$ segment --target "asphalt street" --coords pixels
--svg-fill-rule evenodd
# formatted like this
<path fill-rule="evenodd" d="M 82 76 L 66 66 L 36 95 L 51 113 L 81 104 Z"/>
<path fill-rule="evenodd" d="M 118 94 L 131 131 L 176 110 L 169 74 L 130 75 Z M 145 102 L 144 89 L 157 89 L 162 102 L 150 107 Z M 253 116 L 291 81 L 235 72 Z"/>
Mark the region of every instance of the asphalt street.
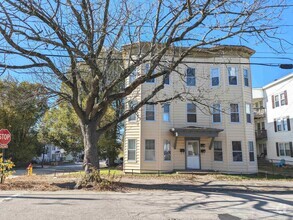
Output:
<path fill-rule="evenodd" d="M 0 213 L 1 219 L 8 220 L 27 220 L 56 220 L 60 219 L 64 220 L 75 219 L 89 220 L 104 219 L 188 219 L 207 219 L 211 220 L 216 219 L 224 220 L 253 219 L 293 219 L 293 195 L 291 191 L 279 192 L 272 192 L 262 193 L 229 191 L 225 192 L 210 192 L 206 191 L 202 192 L 178 191 L 143 191 L 127 193 L 115 192 L 96 192 L 73 190 L 75 191 L 41 192 L 15 191 L 4 191 L 0 192 Z"/>
<path fill-rule="evenodd" d="M 39 175 L 43 175 L 63 173 L 74 172 L 82 171 L 83 169 L 82 163 L 74 163 L 76 164 L 63 165 L 53 166 L 49 166 L 45 165 L 42 169 L 41 165 L 34 165 L 33 168 L 33 173 Z M 14 174 L 12 175 L 15 176 L 27 175 L 27 170 L 25 169 L 16 169 Z M 102 168 L 106 167 L 105 161 L 100 161 L 100 167 Z"/>

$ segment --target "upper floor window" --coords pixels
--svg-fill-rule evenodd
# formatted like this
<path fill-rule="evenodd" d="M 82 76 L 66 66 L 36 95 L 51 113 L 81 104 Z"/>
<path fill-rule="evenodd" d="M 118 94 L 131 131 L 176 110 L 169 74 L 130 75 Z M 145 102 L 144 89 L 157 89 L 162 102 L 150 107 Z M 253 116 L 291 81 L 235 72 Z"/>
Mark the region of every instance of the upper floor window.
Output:
<path fill-rule="evenodd" d="M 219 68 L 212 68 L 211 71 L 211 85 L 214 86 L 219 86 L 220 75 Z"/>
<path fill-rule="evenodd" d="M 137 102 L 135 101 L 130 101 L 128 104 L 129 111 L 131 111 L 137 104 Z M 131 121 L 136 121 L 136 113 L 133 113 L 133 114 L 129 116 L 128 120 Z"/>
<path fill-rule="evenodd" d="M 276 120 L 275 118 L 274 122 L 275 132 L 284 131 L 289 131 L 291 130 L 290 119 L 289 117 L 285 118 L 280 118 Z"/>
<path fill-rule="evenodd" d="M 280 94 L 280 98 L 281 106 L 286 105 L 285 93 L 284 92 Z"/>
<path fill-rule="evenodd" d="M 135 82 L 135 80 L 137 76 L 137 69 L 133 70 L 133 71 L 129 76 L 129 84 L 131 84 L 134 80 Z"/>
<path fill-rule="evenodd" d="M 154 121 L 155 119 L 155 105 L 152 105 L 149 104 L 145 105 L 145 107 L 146 111 L 145 109 L 146 113 L 146 114 L 145 117 L 146 115 L 146 120 L 150 121 Z"/>
<path fill-rule="evenodd" d="M 231 122 L 237 122 L 241 121 L 239 119 L 239 108 L 238 104 L 230 104 L 230 110 Z"/>
<path fill-rule="evenodd" d="M 169 85 L 170 83 L 170 74 L 165 74 L 167 75 L 163 75 L 164 84 Z"/>
<path fill-rule="evenodd" d="M 276 95 L 275 98 L 275 107 L 279 107 L 279 95 Z"/>
<path fill-rule="evenodd" d="M 228 67 L 228 77 L 229 85 L 236 85 L 238 84 L 237 69 L 236 67 Z"/>
<path fill-rule="evenodd" d="M 196 85 L 195 72 L 195 68 L 192 68 L 188 67 L 187 69 L 186 78 L 186 82 L 187 86 L 194 86 Z"/>
<path fill-rule="evenodd" d="M 213 123 L 220 123 L 221 121 L 221 108 L 220 104 L 213 104 L 212 108 L 213 118 Z"/>
<path fill-rule="evenodd" d="M 195 122 L 197 121 L 196 112 L 196 105 L 192 103 L 187 103 L 187 122 Z"/>
<path fill-rule="evenodd" d="M 243 71 L 244 81 L 244 85 L 248 87 L 249 85 L 249 74 L 248 69 L 244 69 Z"/>
<path fill-rule="evenodd" d="M 251 123 L 251 105 L 250 104 L 246 104 L 246 119 L 247 123 Z"/>
<path fill-rule="evenodd" d="M 164 103 L 162 109 L 163 107 L 163 121 L 169 122 L 170 120 L 170 104 L 168 103 Z"/>
<path fill-rule="evenodd" d="M 287 91 L 285 89 L 285 91 L 281 93 L 276 95 L 272 95 L 272 108 L 273 108 L 281 106 L 287 105 L 288 103 Z"/>
<path fill-rule="evenodd" d="M 147 63 L 145 65 L 145 74 L 148 74 L 150 70 L 150 65 L 151 64 Z M 149 83 L 154 83 L 155 81 L 155 79 L 153 78 L 151 79 L 147 79 L 146 82 Z M 154 73 L 155 72 L 151 73 L 154 74 Z"/>

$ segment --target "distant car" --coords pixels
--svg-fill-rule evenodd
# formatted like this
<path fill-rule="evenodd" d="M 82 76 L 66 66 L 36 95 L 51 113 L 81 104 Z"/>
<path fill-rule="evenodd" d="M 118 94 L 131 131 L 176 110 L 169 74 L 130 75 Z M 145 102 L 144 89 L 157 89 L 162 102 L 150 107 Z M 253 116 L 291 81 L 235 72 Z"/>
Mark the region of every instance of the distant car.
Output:
<path fill-rule="evenodd" d="M 114 160 L 114 164 L 116 165 L 120 165 L 123 164 L 123 157 L 119 157 L 121 158 L 116 158 L 118 159 Z"/>
<path fill-rule="evenodd" d="M 32 164 L 41 164 L 41 160 L 37 158 L 33 158 L 31 161 Z"/>
<path fill-rule="evenodd" d="M 124 164 L 123 163 L 123 157 L 121 157 L 114 160 L 114 165 L 117 166 Z M 106 166 L 109 167 L 109 160 L 107 157 L 105 164 L 106 162 Z"/>

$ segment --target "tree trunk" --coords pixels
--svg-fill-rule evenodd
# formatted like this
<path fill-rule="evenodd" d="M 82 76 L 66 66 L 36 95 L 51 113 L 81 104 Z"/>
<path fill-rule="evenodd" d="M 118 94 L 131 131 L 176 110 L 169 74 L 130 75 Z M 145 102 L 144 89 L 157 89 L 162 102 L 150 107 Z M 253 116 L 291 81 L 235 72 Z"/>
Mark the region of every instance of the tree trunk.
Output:
<path fill-rule="evenodd" d="M 97 143 L 99 136 L 97 132 L 96 133 L 97 123 L 95 122 L 90 122 L 87 124 L 81 124 L 81 128 L 83 136 L 84 144 L 84 161 L 85 172 L 88 173 L 90 172 L 90 167 L 95 167 L 93 168 L 99 169 L 99 159 L 98 154 Z"/>

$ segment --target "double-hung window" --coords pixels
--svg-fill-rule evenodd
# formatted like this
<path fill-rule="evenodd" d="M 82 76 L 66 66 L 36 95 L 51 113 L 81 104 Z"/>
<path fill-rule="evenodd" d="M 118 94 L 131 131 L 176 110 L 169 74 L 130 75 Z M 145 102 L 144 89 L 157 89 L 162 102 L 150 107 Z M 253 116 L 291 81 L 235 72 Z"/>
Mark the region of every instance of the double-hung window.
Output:
<path fill-rule="evenodd" d="M 213 119 L 213 123 L 220 123 L 221 121 L 221 108 L 220 104 L 213 104 L 212 109 Z"/>
<path fill-rule="evenodd" d="M 291 156 L 291 152 L 292 142 L 288 143 L 289 142 L 285 143 L 277 143 L 277 149 L 279 152 L 278 151 L 278 156 Z M 291 148 L 290 146 L 291 144 Z"/>
<path fill-rule="evenodd" d="M 275 95 L 275 107 L 279 107 L 279 95 Z"/>
<path fill-rule="evenodd" d="M 197 121 L 196 112 L 196 105 L 192 103 L 187 103 L 187 122 L 195 122 Z"/>
<path fill-rule="evenodd" d="M 130 84 L 135 81 L 135 80 L 137 76 L 137 69 L 132 70 L 134 71 L 129 75 L 129 84 Z"/>
<path fill-rule="evenodd" d="M 170 121 L 170 104 L 168 103 L 164 103 L 162 108 L 163 110 L 163 121 L 168 122 Z"/>
<path fill-rule="evenodd" d="M 165 139 L 163 148 L 164 152 L 164 161 L 171 161 L 171 145 L 169 140 L 166 140 Z"/>
<path fill-rule="evenodd" d="M 244 85 L 248 87 L 249 85 L 249 73 L 248 69 L 243 69 L 244 83 Z"/>
<path fill-rule="evenodd" d="M 246 110 L 245 108 L 246 112 L 246 119 L 247 123 L 251 123 L 251 105 L 250 104 L 246 104 Z"/>
<path fill-rule="evenodd" d="M 241 162 L 242 160 L 242 154 L 241 141 L 232 141 L 232 147 L 233 161 L 237 162 Z"/>
<path fill-rule="evenodd" d="M 211 85 L 214 86 L 219 86 L 220 78 L 219 68 L 212 68 L 211 71 Z"/>
<path fill-rule="evenodd" d="M 230 104 L 230 110 L 231 122 L 238 122 L 240 121 L 239 116 L 239 105 L 237 104 Z"/>
<path fill-rule="evenodd" d="M 151 64 L 147 63 L 145 65 L 145 74 L 148 74 L 150 70 L 150 65 Z M 155 81 L 155 79 L 153 78 L 151 79 L 147 79 L 146 82 L 149 83 L 154 83 Z M 155 72 L 151 73 L 154 74 L 154 73 Z"/>
<path fill-rule="evenodd" d="M 145 160 L 148 161 L 155 161 L 155 140 L 149 139 L 151 140 L 145 140 Z"/>
<path fill-rule="evenodd" d="M 255 161 L 254 154 L 254 148 L 253 141 L 250 141 L 248 142 L 249 146 L 249 160 L 251 161 Z"/>
<path fill-rule="evenodd" d="M 286 104 L 285 93 L 284 92 L 280 94 L 280 100 L 281 106 L 287 105 Z"/>
<path fill-rule="evenodd" d="M 236 85 L 238 84 L 237 69 L 236 67 L 228 67 L 228 77 L 229 85 Z"/>
<path fill-rule="evenodd" d="M 152 105 L 149 104 L 145 105 L 145 117 L 147 118 L 144 118 L 148 121 L 154 121 L 155 119 L 155 105 Z"/>
<path fill-rule="evenodd" d="M 134 139 L 128 139 L 128 160 L 136 160 L 136 140 Z"/>
<path fill-rule="evenodd" d="M 223 155 L 222 146 L 222 142 L 220 141 L 214 141 L 214 145 L 213 143 L 214 149 L 214 161 L 223 161 Z"/>
<path fill-rule="evenodd" d="M 188 67 L 187 69 L 186 78 L 186 82 L 187 86 L 195 86 L 196 84 L 195 72 L 195 68 L 192 68 Z"/>
<path fill-rule="evenodd" d="M 137 103 L 134 101 L 130 101 L 128 104 L 129 111 L 130 111 L 135 107 Z M 136 121 L 136 113 L 133 113 L 133 114 L 129 116 L 128 121 Z"/>

